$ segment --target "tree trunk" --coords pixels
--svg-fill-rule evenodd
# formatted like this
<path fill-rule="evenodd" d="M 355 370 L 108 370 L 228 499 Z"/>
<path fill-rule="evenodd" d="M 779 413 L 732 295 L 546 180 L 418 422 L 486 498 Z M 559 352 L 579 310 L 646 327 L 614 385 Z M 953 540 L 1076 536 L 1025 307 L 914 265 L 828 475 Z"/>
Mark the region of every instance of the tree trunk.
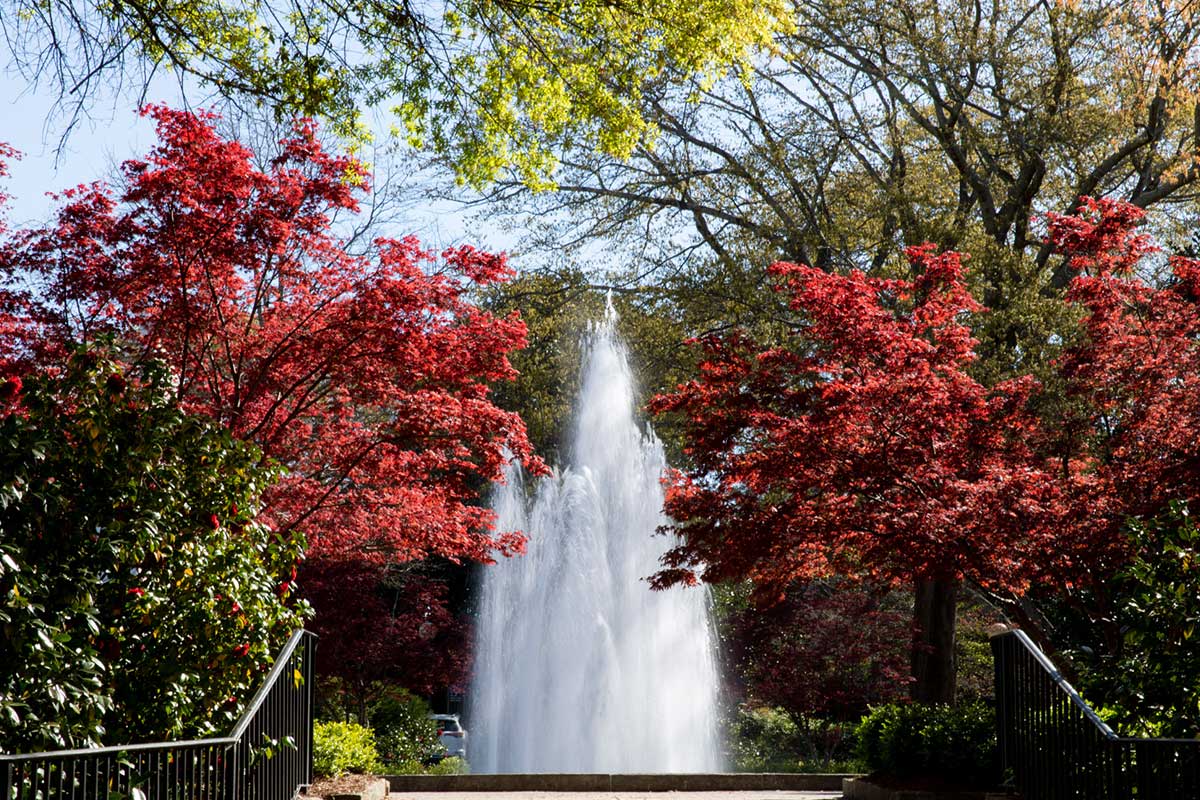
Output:
<path fill-rule="evenodd" d="M 912 678 L 911 697 L 916 702 L 953 704 L 955 700 L 956 678 L 955 633 L 958 581 L 938 579 L 939 580 L 920 579 L 915 584 L 914 626 L 911 656 Z"/>

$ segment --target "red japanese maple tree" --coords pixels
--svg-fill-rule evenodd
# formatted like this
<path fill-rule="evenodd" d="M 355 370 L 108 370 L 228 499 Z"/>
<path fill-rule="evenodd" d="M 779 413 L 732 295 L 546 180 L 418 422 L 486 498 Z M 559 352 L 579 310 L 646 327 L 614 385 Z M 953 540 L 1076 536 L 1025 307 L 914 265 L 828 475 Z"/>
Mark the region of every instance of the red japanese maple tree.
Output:
<path fill-rule="evenodd" d="M 1103 526 L 1114 536 L 1126 518 L 1157 515 L 1171 500 L 1188 501 L 1200 498 L 1200 260 L 1176 255 L 1166 259 L 1169 276 L 1155 285 L 1135 272 L 1159 247 L 1137 230 L 1145 211 L 1124 202 L 1088 199 L 1077 217 L 1050 216 L 1051 236 L 1068 253 L 1072 267 L 1080 273 L 1069 286 L 1068 299 L 1085 310 L 1082 339 L 1066 351 L 1060 367 L 1079 412 L 1064 433 L 1063 452 L 1086 466 L 1087 489 L 1078 496 L 1079 512 L 1094 526 Z"/>
<path fill-rule="evenodd" d="M 404 562 L 432 556 L 478 560 L 522 550 L 520 533 L 493 531 L 493 514 L 477 502 L 479 489 L 499 476 L 510 454 L 537 469 L 521 419 L 490 402 L 488 383 L 514 377 L 506 354 L 524 345 L 525 326 L 517 316 L 498 318 L 473 306 L 465 296 L 472 286 L 505 279 L 511 273 L 503 257 L 460 246 L 434 257 L 412 239 L 377 239 L 364 255 L 351 252 L 334 219 L 358 211 L 357 198 L 368 180 L 363 164 L 323 150 L 311 125 L 301 123 L 269 164 L 259 169 L 247 147 L 216 134 L 212 115 L 149 107 L 161 141 L 146 159 L 125 162 L 119 192 L 98 183 L 64 191 L 54 226 L 11 233 L 0 252 L 8 308 L 20 317 L 0 342 L 0 359 L 11 366 L 52 367 L 71 344 L 109 337 L 128 362 L 163 358 L 175 372 L 178 397 L 187 409 L 210 415 L 287 467 L 287 476 L 266 494 L 266 521 L 281 530 L 304 530 L 317 562 Z"/>
<path fill-rule="evenodd" d="M 651 402 L 653 412 L 681 416 L 692 470 L 673 476 L 666 505 L 683 539 L 667 555 L 656 585 L 749 576 L 764 596 L 781 592 L 794 580 L 833 574 L 870 576 L 917 586 L 917 636 L 913 649 L 914 698 L 933 701 L 953 699 L 953 639 L 955 590 L 962 579 L 1018 591 L 1035 575 L 1052 541 L 1060 508 L 1057 485 L 1030 441 L 1039 421 L 1026 410 L 1033 381 L 1017 379 L 988 389 L 969 376 L 975 345 L 964 316 L 980 309 L 964 287 L 960 257 L 925 245 L 907 251 L 917 277 L 910 281 L 830 274 L 805 266 L 778 263 L 772 267 L 797 316 L 789 346 L 765 348 L 743 334 L 707 338 L 698 378 Z"/>
<path fill-rule="evenodd" d="M 1063 540 L 1071 549 L 1060 548 L 1066 557 L 1091 568 L 1079 584 L 1066 587 L 1076 606 L 1087 610 L 1090 622 L 1102 630 L 1110 649 L 1120 650 L 1124 637 L 1107 598 L 1103 578 L 1127 561 L 1131 542 L 1125 531 L 1130 521 L 1149 522 L 1165 512 L 1174 501 L 1195 512 L 1200 502 L 1200 260 L 1184 256 L 1154 257 L 1160 248 L 1138 228 L 1146 212 L 1125 202 L 1085 198 L 1077 216 L 1049 216 L 1050 237 L 1077 273 L 1066 297 L 1084 311 L 1079 339 L 1067 348 L 1058 366 L 1071 402 L 1071 412 L 1057 423 L 1052 447 L 1071 485 Z M 1148 558 L 1162 557 L 1156 553 L 1142 553 Z"/>

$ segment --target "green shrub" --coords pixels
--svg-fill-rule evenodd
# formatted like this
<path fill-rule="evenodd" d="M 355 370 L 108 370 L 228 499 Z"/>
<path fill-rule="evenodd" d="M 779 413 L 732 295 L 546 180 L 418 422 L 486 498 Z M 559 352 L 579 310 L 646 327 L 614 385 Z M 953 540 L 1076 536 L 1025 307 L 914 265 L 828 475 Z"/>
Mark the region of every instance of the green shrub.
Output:
<path fill-rule="evenodd" d="M 861 765 L 853 758 L 855 726 L 825 717 L 807 716 L 795 718 L 781 708 L 741 707 L 730 721 L 729 734 L 730 759 L 738 772 L 862 772 Z"/>
<path fill-rule="evenodd" d="M 413 760 L 409 760 L 401 762 L 386 764 L 383 771 L 390 775 L 417 775 L 426 774 L 427 767 L 419 761 Z"/>
<path fill-rule="evenodd" d="M 891 704 L 872 709 L 858 727 L 858 754 L 869 770 L 899 777 L 924 776 L 973 785 L 988 785 L 996 783 L 999 777 L 994 710 L 983 702 L 972 702 L 953 707 L 939 705 Z"/>
<path fill-rule="evenodd" d="M 158 361 L 124 372 L 97 347 L 77 351 L 60 370 L 0 382 L 0 753 L 202 737 L 227 733 L 290 633 L 302 625 L 307 606 L 293 601 L 291 580 L 304 543 L 297 534 L 273 530 L 257 518 L 262 494 L 280 473 L 253 446 L 234 440 L 228 430 L 208 419 L 184 411 L 175 400 L 174 375 Z"/>
<path fill-rule="evenodd" d="M 315 775 L 335 777 L 348 772 L 359 773 L 373 772 L 378 766 L 378 756 L 373 732 L 368 728 L 354 723 L 338 722 L 315 722 L 314 727 L 313 755 Z"/>
<path fill-rule="evenodd" d="M 372 706 L 369 713 L 371 726 L 375 733 L 378 752 L 381 760 L 389 770 L 405 762 L 419 762 L 441 749 L 437 733 L 437 722 L 428 718 L 430 707 L 423 699 L 402 689 L 386 695 Z"/>
<path fill-rule="evenodd" d="M 435 775 L 448 775 L 469 774 L 470 771 L 468 763 L 463 759 L 456 757 L 447 757 L 432 765 L 426 770 L 426 774 Z"/>
<path fill-rule="evenodd" d="M 470 770 L 468 762 L 458 757 L 447 757 L 433 764 L 426 765 L 415 759 L 387 765 L 386 773 L 396 775 L 446 775 L 469 774 Z"/>

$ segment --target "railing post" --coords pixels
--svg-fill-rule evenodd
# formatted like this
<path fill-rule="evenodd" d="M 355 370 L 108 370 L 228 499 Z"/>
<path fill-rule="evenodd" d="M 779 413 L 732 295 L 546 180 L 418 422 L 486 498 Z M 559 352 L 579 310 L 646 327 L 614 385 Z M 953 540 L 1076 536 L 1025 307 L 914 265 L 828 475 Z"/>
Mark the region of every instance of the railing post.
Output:
<path fill-rule="evenodd" d="M 235 742 L 225 748 L 225 768 L 224 772 L 225 778 L 224 796 L 225 800 L 241 800 L 242 796 L 238 760 L 240 746 Z"/>
<path fill-rule="evenodd" d="M 314 739 L 315 711 L 315 663 L 318 640 L 315 634 L 310 634 L 307 639 L 305 669 L 306 700 L 307 718 L 306 725 L 307 751 L 305 755 L 305 784 L 311 784 L 313 779 Z"/>
<path fill-rule="evenodd" d="M 1009 738 L 1007 734 L 1010 724 L 1011 705 L 1010 700 L 1012 691 L 1008 655 L 1005 650 L 1005 639 L 998 630 L 990 638 L 989 643 L 993 655 L 994 687 L 994 695 L 998 759 L 1002 777 L 1010 768 Z"/>

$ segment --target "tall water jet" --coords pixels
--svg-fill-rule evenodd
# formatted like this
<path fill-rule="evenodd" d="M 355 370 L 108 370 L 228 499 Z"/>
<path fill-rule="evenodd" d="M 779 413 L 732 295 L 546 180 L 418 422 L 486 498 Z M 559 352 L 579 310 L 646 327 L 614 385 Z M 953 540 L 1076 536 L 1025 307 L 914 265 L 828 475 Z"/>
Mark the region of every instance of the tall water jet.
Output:
<path fill-rule="evenodd" d="M 663 523 L 661 475 L 666 465 L 662 446 L 648 426 L 643 434 L 635 417 L 634 384 L 625 349 L 615 334 L 615 314 L 610 306 L 605 318 L 587 336 L 568 467 L 539 482 L 532 502 L 528 503 L 518 468 L 510 469 L 507 485 L 498 487 L 493 501 L 501 529 L 525 531 L 529 537 L 527 554 L 485 568 L 476 647 L 476 671 L 470 698 L 470 760 L 476 772 L 710 772 L 722 768 L 717 731 L 718 678 L 706 590 L 692 588 L 652 592 L 644 578 L 655 572 L 670 541 L 654 532 Z"/>

